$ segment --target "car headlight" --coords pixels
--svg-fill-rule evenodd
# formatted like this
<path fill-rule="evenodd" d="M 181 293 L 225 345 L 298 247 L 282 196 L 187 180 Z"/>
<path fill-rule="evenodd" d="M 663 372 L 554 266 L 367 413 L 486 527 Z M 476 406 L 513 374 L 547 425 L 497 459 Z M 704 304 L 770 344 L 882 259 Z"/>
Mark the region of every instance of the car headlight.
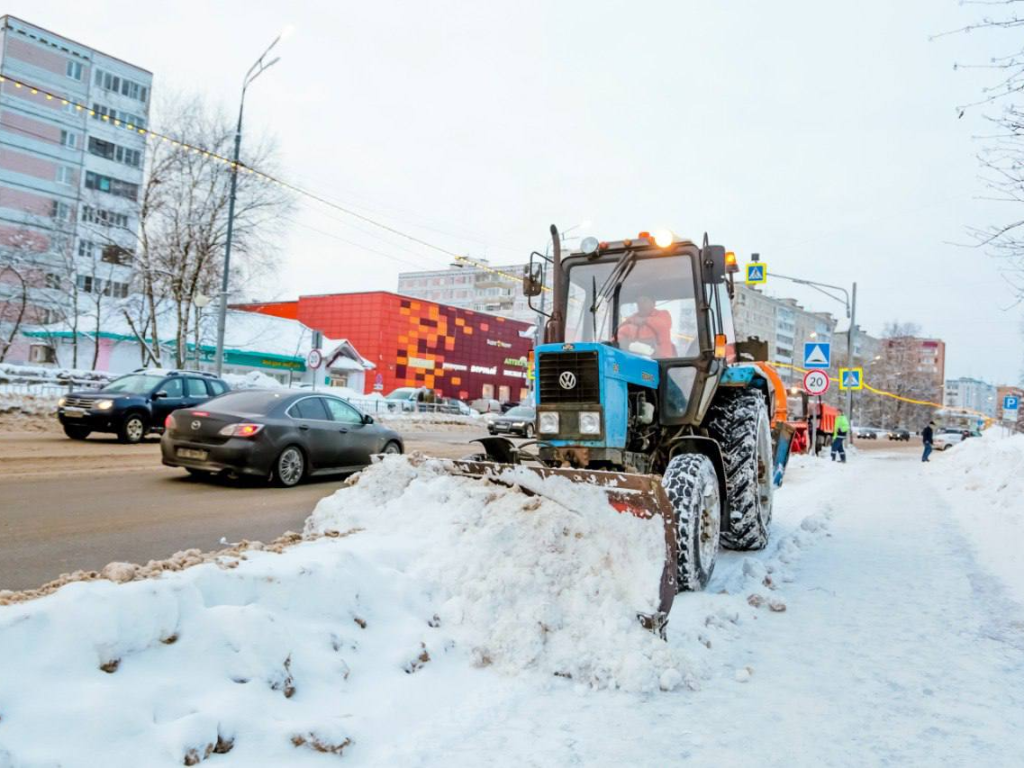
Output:
<path fill-rule="evenodd" d="M 113 400 L 106 399 L 104 400 L 99 400 L 94 404 L 94 408 L 100 410 L 108 410 L 112 408 L 113 404 Z"/>
<path fill-rule="evenodd" d="M 596 435 L 601 433 L 601 417 L 600 412 L 580 412 L 579 417 L 579 430 L 581 434 L 585 434 Z"/>
<path fill-rule="evenodd" d="M 66 405 L 67 399 L 66 397 L 60 397 L 58 401 L 58 407 L 62 407 Z"/>
<path fill-rule="evenodd" d="M 558 413 L 552 412 L 542 412 L 539 416 L 539 432 L 545 434 L 558 434 L 560 427 L 560 417 Z"/>

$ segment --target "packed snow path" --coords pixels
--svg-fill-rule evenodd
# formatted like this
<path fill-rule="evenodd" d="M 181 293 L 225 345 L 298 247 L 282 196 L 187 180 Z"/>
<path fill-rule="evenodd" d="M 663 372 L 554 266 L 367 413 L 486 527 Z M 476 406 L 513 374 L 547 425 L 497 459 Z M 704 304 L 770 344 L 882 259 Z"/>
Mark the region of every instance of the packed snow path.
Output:
<path fill-rule="evenodd" d="M 366 532 L 303 544 L 278 555 L 256 553 L 232 570 L 204 565 L 154 581 L 77 584 L 43 600 L 0 608 L 0 768 L 25 765 L 179 765 L 190 755 L 204 765 L 601 766 L 735 765 L 739 766 L 1024 765 L 1024 611 L 1018 567 L 1001 541 L 962 526 L 995 522 L 1013 533 L 1024 518 L 1024 501 L 1013 484 L 1024 450 L 1020 443 L 988 453 L 980 440 L 924 465 L 910 452 L 863 451 L 843 465 L 797 457 L 777 498 L 771 543 L 763 553 L 723 553 L 706 593 L 680 595 L 671 616 L 668 647 L 652 654 L 641 636 L 603 618 L 629 590 L 611 594 L 602 614 L 581 609 L 581 591 L 515 599 L 545 573 L 569 586 L 595 572 L 560 569 L 552 548 L 532 563 L 530 548 L 511 542 L 516 531 L 498 526 L 460 529 L 478 546 L 462 560 L 437 526 L 436 499 L 445 497 L 453 521 L 473 522 L 472 491 L 429 476 L 399 491 L 384 482 L 348 489 L 323 503 L 310 528 L 364 521 Z M 404 538 L 386 527 L 374 531 L 372 509 L 399 511 L 414 495 L 417 515 L 433 520 Z M 633 521 L 617 519 L 566 546 L 583 546 L 595 536 L 612 555 L 613 586 L 636 565 L 599 536 L 632 533 Z M 474 580 L 462 596 L 449 573 L 457 566 L 470 576 L 497 572 L 498 582 Z M 517 517 L 521 501 L 487 490 L 496 500 L 489 513 Z M 543 522 L 558 509 L 530 504 L 538 536 Z M 471 640 L 496 653 L 486 664 L 474 664 Z M 557 633 L 537 645 L 538 611 Z M 413 566 L 424 549 L 430 552 L 428 578 Z M 974 507 L 1000 509 L 990 522 Z M 316 744 L 343 752 L 341 757 L 317 752 Z M 552 675 L 552 669 L 572 669 L 573 679 Z M 398 464 L 386 479 L 412 471 Z"/>

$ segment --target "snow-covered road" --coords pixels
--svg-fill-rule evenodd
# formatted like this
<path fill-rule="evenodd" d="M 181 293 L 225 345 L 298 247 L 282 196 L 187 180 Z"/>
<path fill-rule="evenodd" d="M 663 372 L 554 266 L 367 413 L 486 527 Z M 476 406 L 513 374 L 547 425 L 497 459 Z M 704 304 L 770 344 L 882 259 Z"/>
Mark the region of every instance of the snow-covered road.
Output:
<path fill-rule="evenodd" d="M 343 764 L 366 766 L 665 766 L 681 764 L 755 766 L 1024 766 L 1024 610 L 1018 557 L 990 528 L 997 524 L 1014 534 L 1024 517 L 1024 502 L 1010 478 L 1024 455 L 1024 437 L 1000 446 L 979 440 L 923 465 L 910 452 L 856 452 L 847 466 L 797 457 L 777 498 L 772 543 L 763 553 L 723 553 L 707 592 L 678 597 L 663 651 L 621 615 L 630 609 L 631 552 L 614 548 L 615 535 L 643 545 L 632 519 L 615 519 L 598 526 L 558 505 L 502 495 L 398 464 L 323 503 L 309 529 L 366 529 L 340 539 L 320 539 L 277 554 L 256 553 L 233 569 L 204 565 L 154 581 L 73 585 L 52 597 L 0 609 L 0 765 L 178 765 L 190 754 L 213 765 L 322 765 L 338 758 L 320 754 L 314 744 L 343 751 Z M 540 552 L 507 524 L 525 519 Z"/>

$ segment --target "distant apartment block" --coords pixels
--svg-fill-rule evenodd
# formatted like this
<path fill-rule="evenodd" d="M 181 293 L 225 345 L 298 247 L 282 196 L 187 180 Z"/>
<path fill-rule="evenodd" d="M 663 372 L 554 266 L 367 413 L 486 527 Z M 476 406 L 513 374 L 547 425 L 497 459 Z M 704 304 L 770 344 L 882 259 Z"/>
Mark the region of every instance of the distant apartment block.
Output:
<path fill-rule="evenodd" d="M 996 399 L 998 390 L 995 386 L 973 378 L 962 377 L 955 379 L 950 379 L 945 382 L 944 404 L 949 408 L 966 409 L 984 414 L 991 417 L 996 417 L 997 406 Z"/>
<path fill-rule="evenodd" d="M 912 373 L 923 374 L 932 386 L 931 396 L 938 400 L 942 400 L 945 381 L 945 342 L 940 339 L 907 336 L 883 339 L 882 357 L 901 360 L 902 367 Z"/>
<path fill-rule="evenodd" d="M 85 298 L 128 296 L 131 284 L 146 141 L 137 129 L 147 127 L 152 91 L 152 74 L 146 70 L 12 16 L 0 16 L 0 136 L 0 271 L 0 322 L 10 321 L 11 302 L 21 302 L 21 278 L 27 282 L 29 299 L 24 323 L 58 322 L 66 316 L 69 280 Z M 51 100 L 35 89 L 55 95 Z"/>
<path fill-rule="evenodd" d="M 400 294 L 531 323 L 537 323 L 537 313 L 529 308 L 527 298 L 523 295 L 521 282 L 525 263 L 510 265 L 492 265 L 485 260 L 475 260 L 479 266 L 469 263 L 464 264 L 457 262 L 447 269 L 429 271 L 400 273 L 396 292 Z M 540 306 L 540 297 L 534 300 L 534 306 Z M 550 276 L 546 283 L 550 288 Z"/>
<path fill-rule="evenodd" d="M 771 297 L 752 287 L 738 283 L 733 304 L 733 316 L 737 339 L 743 340 L 754 336 L 768 343 L 769 361 L 782 364 L 779 372 L 789 382 L 803 376 L 787 366 L 802 366 L 804 343 L 813 341 L 829 343 L 833 341 L 837 321 L 828 313 L 811 312 L 792 299 Z M 833 350 L 833 362 L 838 361 Z"/>

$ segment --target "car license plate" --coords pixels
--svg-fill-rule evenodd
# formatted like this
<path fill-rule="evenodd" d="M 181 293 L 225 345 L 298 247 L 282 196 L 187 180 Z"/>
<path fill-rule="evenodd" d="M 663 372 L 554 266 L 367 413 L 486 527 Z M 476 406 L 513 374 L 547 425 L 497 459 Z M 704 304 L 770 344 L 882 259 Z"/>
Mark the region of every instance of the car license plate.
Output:
<path fill-rule="evenodd" d="M 85 409 L 74 407 L 67 407 L 63 409 L 63 414 L 67 417 L 75 418 L 79 418 L 84 417 L 85 413 Z"/>
<path fill-rule="evenodd" d="M 508 431 L 509 427 L 505 424 L 504 424 L 499 423 L 494 425 L 495 431 Z"/>
<path fill-rule="evenodd" d="M 191 459 L 203 461 L 207 460 L 208 452 L 204 450 L 191 449 L 185 448 L 179 448 L 177 451 L 177 456 L 181 458 Z"/>

